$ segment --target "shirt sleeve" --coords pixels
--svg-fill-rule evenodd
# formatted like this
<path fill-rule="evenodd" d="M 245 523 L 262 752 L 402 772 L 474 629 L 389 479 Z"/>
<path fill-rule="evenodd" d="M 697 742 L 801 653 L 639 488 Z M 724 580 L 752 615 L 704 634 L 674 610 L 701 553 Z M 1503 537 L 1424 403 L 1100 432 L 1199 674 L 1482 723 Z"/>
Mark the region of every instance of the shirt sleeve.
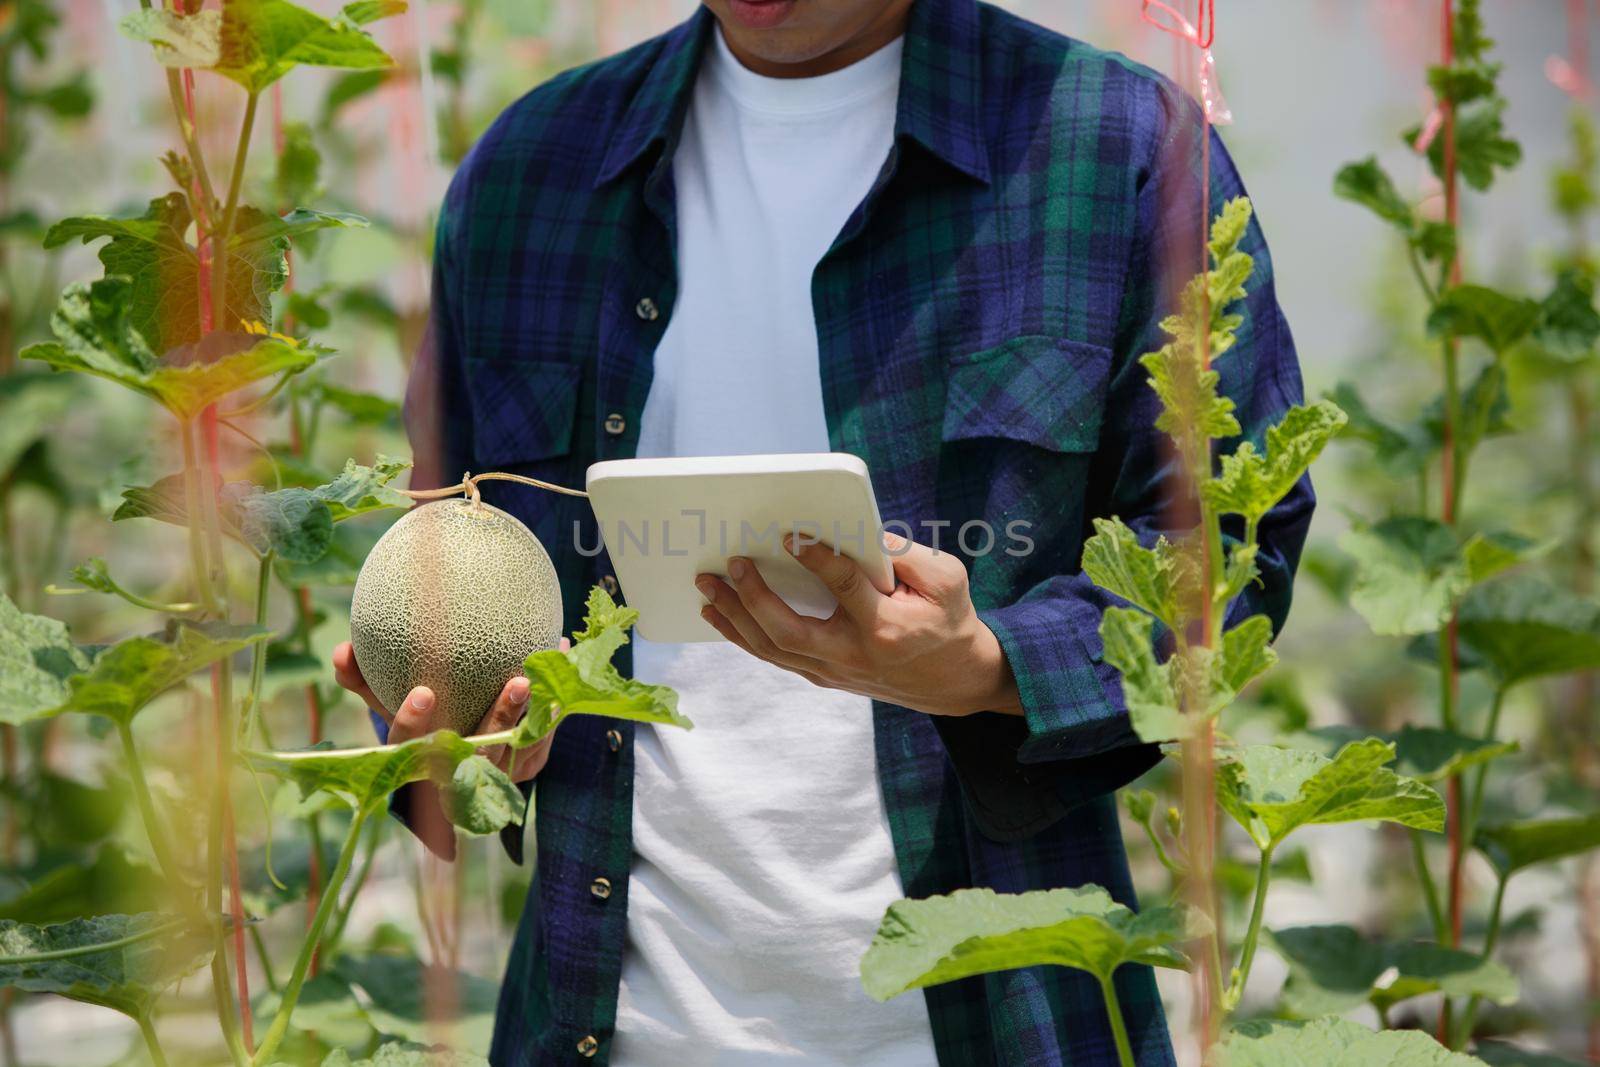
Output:
<path fill-rule="evenodd" d="M 1146 545 L 1183 528 L 1169 512 L 1180 483 L 1166 437 L 1152 425 L 1161 408 L 1138 358 L 1166 342 L 1159 321 L 1175 307 L 1177 291 L 1201 266 L 1199 119 L 1192 102 L 1168 97 L 1163 125 L 1137 197 L 1136 233 L 1117 333 L 1102 434 L 1091 468 L 1090 516 L 1120 516 Z M 1026 726 L 1015 754 L 1019 764 L 1058 763 L 1077 784 L 1087 768 L 1096 790 L 1116 789 L 1144 771 L 1157 757 L 1134 733 L 1124 702 L 1120 674 L 1103 660 L 1098 630 L 1105 607 L 1122 602 L 1097 587 L 1081 572 L 1047 578 L 1013 603 L 980 612 L 1004 650 L 1020 691 Z M 1217 361 L 1223 392 L 1235 401 L 1242 437 L 1219 443 L 1219 452 L 1231 452 L 1243 438 L 1261 443 L 1266 429 L 1304 397 L 1293 341 L 1275 294 L 1272 263 L 1259 225 L 1253 220 L 1241 247 L 1255 258 L 1236 346 Z M 1229 607 L 1228 625 L 1258 612 L 1269 615 L 1276 634 L 1288 614 L 1294 574 L 1315 504 L 1309 478 L 1305 478 L 1258 524 L 1260 580 Z M 1210 209 L 1213 217 L 1227 200 L 1246 193 L 1234 165 L 1214 130 L 1210 136 Z M 1224 537 L 1243 538 L 1242 525 L 1223 522 Z M 1132 747 L 1145 748 L 1146 758 L 1132 757 Z"/>

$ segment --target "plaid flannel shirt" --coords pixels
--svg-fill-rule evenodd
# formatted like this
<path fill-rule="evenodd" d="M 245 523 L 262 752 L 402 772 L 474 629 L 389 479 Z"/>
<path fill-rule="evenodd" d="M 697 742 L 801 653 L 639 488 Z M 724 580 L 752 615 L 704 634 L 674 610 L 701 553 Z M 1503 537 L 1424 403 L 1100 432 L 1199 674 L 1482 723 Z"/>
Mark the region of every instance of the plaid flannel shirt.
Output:
<path fill-rule="evenodd" d="M 1163 343 L 1158 324 L 1183 279 L 1200 266 L 1199 112 L 1182 92 L 1152 71 L 970 0 L 916 0 L 906 35 L 894 144 L 874 184 L 812 275 L 820 369 L 831 448 L 865 458 L 885 517 L 950 550 L 964 522 L 1026 523 L 1031 553 L 964 551 L 974 600 L 1014 670 L 1027 715 L 941 719 L 874 701 L 876 762 L 904 890 L 916 897 L 977 885 L 1008 892 L 1093 882 L 1135 904 L 1113 794 L 1160 758 L 1131 732 L 1117 673 L 1102 661 L 1096 626 L 1109 599 L 1079 572 L 1091 518 L 1119 514 L 1149 539 L 1162 529 L 1174 471 L 1138 357 Z M 672 158 L 712 19 L 703 9 L 668 34 L 548 81 L 505 110 L 456 173 L 438 226 L 431 325 L 408 390 L 407 420 L 417 451 L 453 479 L 462 471 L 504 470 L 579 486 L 590 462 L 633 455 L 657 346 L 677 297 Z M 578 716 L 560 726 L 534 799 L 537 868 L 506 972 L 491 1058 L 497 1067 L 609 1061 L 626 936 L 635 726 Z M 1032 967 L 955 982 L 923 992 L 941 1065 L 1111 1065 L 1117 1061 L 1096 982 L 1077 970 Z M 1218 365 L 1246 436 L 1257 439 L 1303 393 L 1261 233 L 1253 226 L 1243 246 L 1257 258 L 1237 345 Z M 496 481 L 483 494 L 525 521 L 553 552 L 572 630 L 590 584 L 611 580 L 607 560 L 573 550 L 597 541 L 586 502 Z M 1281 625 L 1314 499 L 1305 481 L 1260 524 L 1262 579 L 1233 613 L 1264 611 Z M 1152 972 L 1128 965 L 1116 981 L 1140 1064 L 1173 1062 Z M 1211 141 L 1211 205 L 1243 191 L 1226 151 Z"/>

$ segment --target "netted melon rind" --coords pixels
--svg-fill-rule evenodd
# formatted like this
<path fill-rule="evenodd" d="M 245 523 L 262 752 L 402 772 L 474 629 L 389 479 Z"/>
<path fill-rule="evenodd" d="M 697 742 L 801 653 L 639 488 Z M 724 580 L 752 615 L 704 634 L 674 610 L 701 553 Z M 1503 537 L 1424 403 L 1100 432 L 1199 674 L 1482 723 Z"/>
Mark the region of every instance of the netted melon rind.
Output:
<path fill-rule="evenodd" d="M 412 509 L 388 530 L 366 558 L 355 585 L 349 622 L 356 662 L 373 692 L 391 714 L 414 686 L 427 685 L 438 698 L 434 724 L 468 735 L 489 709 L 507 681 L 522 672 L 524 659 L 533 652 L 557 647 L 561 635 L 562 605 L 558 579 L 546 550 L 526 526 L 510 514 L 486 504 L 453 497 Z"/>

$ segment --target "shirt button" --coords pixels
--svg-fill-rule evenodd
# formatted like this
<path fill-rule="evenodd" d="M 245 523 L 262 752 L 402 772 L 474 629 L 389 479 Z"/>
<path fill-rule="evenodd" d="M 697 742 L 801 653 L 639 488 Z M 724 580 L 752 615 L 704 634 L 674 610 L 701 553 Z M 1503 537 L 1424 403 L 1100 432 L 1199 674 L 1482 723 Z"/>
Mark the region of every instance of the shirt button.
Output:
<path fill-rule="evenodd" d="M 606 574 L 601 577 L 600 583 L 604 591 L 610 596 L 615 597 L 619 590 L 619 585 L 614 575 Z"/>
<path fill-rule="evenodd" d="M 592 1058 L 596 1053 L 599 1047 L 597 1039 L 592 1035 L 585 1035 L 577 1044 L 577 1050 L 584 1058 Z"/>
<path fill-rule="evenodd" d="M 606 734 L 606 739 L 609 750 L 613 752 L 618 752 L 622 744 L 622 736 L 620 731 L 615 729 L 609 729 Z"/>
<path fill-rule="evenodd" d="M 619 436 L 626 430 L 626 421 L 622 415 L 618 413 L 612 413 L 607 415 L 604 421 L 604 428 L 608 435 L 615 436 Z"/>
<path fill-rule="evenodd" d="M 603 901 L 608 899 L 612 891 L 612 886 L 609 880 L 604 877 L 597 877 L 591 884 L 590 889 L 593 896 L 598 899 Z"/>
<path fill-rule="evenodd" d="M 655 321 L 659 316 L 659 309 L 654 301 L 649 297 L 643 297 L 637 303 L 635 309 L 638 318 L 645 321 Z"/>

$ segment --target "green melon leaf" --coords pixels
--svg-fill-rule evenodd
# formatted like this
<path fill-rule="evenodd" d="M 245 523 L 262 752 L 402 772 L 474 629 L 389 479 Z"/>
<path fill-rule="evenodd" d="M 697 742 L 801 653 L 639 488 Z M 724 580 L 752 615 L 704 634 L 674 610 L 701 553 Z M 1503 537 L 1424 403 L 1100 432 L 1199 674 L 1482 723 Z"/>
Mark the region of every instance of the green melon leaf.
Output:
<path fill-rule="evenodd" d="M 1370 526 L 1352 528 L 1340 538 L 1340 547 L 1355 560 L 1356 568 L 1350 597 L 1352 605 L 1366 620 L 1375 633 L 1382 635 L 1411 635 L 1436 631 L 1444 622 L 1454 604 L 1470 585 L 1470 576 L 1453 530 L 1441 523 L 1424 517 L 1409 516 L 1387 519 Z"/>
<path fill-rule="evenodd" d="M 98 848 L 89 861 L 60 864 L 9 895 L 0 892 L 0 919 L 39 925 L 63 923 L 85 916 L 119 911 L 138 912 L 156 910 L 170 903 L 172 887 L 157 869 L 131 859 L 125 848 L 110 842 Z"/>
<path fill-rule="evenodd" d="M 380 1046 L 371 1057 L 353 1060 L 343 1048 L 332 1050 L 319 1067 L 489 1067 L 489 1061 L 477 1054 L 416 1043 L 390 1041 Z"/>
<path fill-rule="evenodd" d="M 1479 285 L 1457 285 L 1448 288 L 1441 294 L 1427 320 L 1427 329 L 1431 337 L 1477 338 L 1498 354 L 1504 352 L 1534 329 L 1540 318 L 1540 305 L 1531 299 L 1511 296 L 1493 288 Z"/>
<path fill-rule="evenodd" d="M 78 390 L 73 380 L 45 373 L 9 373 L 0 377 L 0 478 L 12 472 L 26 452 L 56 428 L 78 398 Z"/>
<path fill-rule="evenodd" d="M 1346 424 L 1347 416 L 1329 399 L 1311 405 L 1291 407 L 1280 422 L 1266 430 L 1264 452 L 1257 452 L 1252 442 L 1243 442 L 1234 453 L 1222 458 L 1220 473 L 1201 488 L 1205 497 L 1218 512 L 1243 515 L 1250 522 L 1256 522 L 1289 493 L 1332 438 Z"/>
<path fill-rule="evenodd" d="M 1263 745 L 1247 746 L 1221 757 L 1216 773 L 1219 802 L 1263 850 L 1275 847 L 1295 830 L 1306 825 L 1376 820 L 1395 822 L 1418 829 L 1440 832 L 1444 827 L 1445 805 L 1436 791 L 1425 784 L 1399 776 L 1385 766 L 1395 758 L 1394 746 L 1373 737 L 1345 745 L 1332 759 L 1308 751 Z"/>
<path fill-rule="evenodd" d="M 1474 1053 L 1483 1062 L 1493 1067 L 1590 1067 L 1577 1061 L 1546 1053 L 1529 1051 L 1499 1040 L 1489 1041 L 1479 1040 L 1474 1047 Z"/>
<path fill-rule="evenodd" d="M 0 987 L 12 987 L 27 992 L 53 993 L 70 999 L 110 1008 L 136 1018 L 145 1017 L 154 1001 L 167 987 L 205 964 L 212 954 L 208 932 L 184 919 L 155 912 L 136 915 L 105 915 L 39 927 L 7 920 L 0 921 Z M 113 946 L 94 952 L 97 945 Z"/>
<path fill-rule="evenodd" d="M 1467 567 L 1469 580 L 1474 584 L 1485 581 L 1509 569 L 1542 555 L 1554 547 L 1555 541 L 1536 541 L 1508 531 L 1483 531 L 1472 535 L 1462 546 L 1462 555 Z"/>
<path fill-rule="evenodd" d="M 318 382 L 307 392 L 313 399 L 334 409 L 355 422 L 368 425 L 384 424 L 393 421 L 400 412 L 400 405 L 387 397 L 347 389 L 325 382 Z"/>
<path fill-rule="evenodd" d="M 1600 339 L 1600 311 L 1595 307 L 1594 281 L 1579 270 L 1568 268 L 1560 272 L 1551 293 L 1541 302 L 1539 320 L 1534 331 L 1536 340 L 1545 353 L 1567 362 L 1581 361 L 1591 355 Z"/>
<path fill-rule="evenodd" d="M 1483 1061 L 1447 1049 L 1425 1033 L 1415 1030 L 1388 1030 L 1376 1032 L 1348 1019 L 1327 1018 L 1303 1022 L 1256 1020 L 1237 1024 L 1223 1042 L 1214 1048 L 1207 1067 L 1347 1067 L 1481 1067 Z"/>
<path fill-rule="evenodd" d="M 41 713 L 47 717 L 67 713 L 97 714 L 126 725 L 152 700 L 183 682 L 199 670 L 271 637 L 271 631 L 264 627 L 172 621 L 161 634 L 129 638 L 103 649 L 87 669 L 66 679 L 68 690 L 65 700 Z"/>
<path fill-rule="evenodd" d="M 1373 412 L 1352 382 L 1340 382 L 1329 396 L 1348 417 L 1340 435 L 1362 441 L 1371 446 L 1376 460 L 1385 471 L 1397 478 L 1413 478 L 1430 464 L 1439 446 L 1423 425 L 1395 426 L 1385 421 Z"/>
<path fill-rule="evenodd" d="M 370 814 L 382 808 L 390 794 L 408 783 L 430 779 L 442 785 L 450 785 L 456 766 L 476 755 L 476 747 L 450 731 L 442 730 L 399 744 L 340 750 L 327 745 L 296 751 L 244 751 L 240 756 L 250 768 L 295 782 L 305 798 L 319 791 L 334 794 L 356 811 Z M 469 805 L 465 797 L 457 795 L 458 808 Z M 522 814 L 519 809 L 513 822 L 520 823 Z"/>
<path fill-rule="evenodd" d="M 1520 990 L 1516 978 L 1505 966 L 1462 950 L 1421 942 L 1409 943 L 1368 940 L 1349 925 L 1322 925 L 1268 931 L 1272 948 L 1287 963 L 1289 972 L 1282 996 L 1284 1008 L 1296 1017 L 1307 1018 L 1342 1014 L 1370 1000 L 1384 1010 L 1406 998 L 1442 991 L 1450 997 L 1478 996 L 1501 1004 L 1514 1002 Z"/>
<path fill-rule="evenodd" d="M 1179 969 L 1187 967 L 1187 959 L 1174 947 L 1204 933 L 1202 920 L 1180 905 L 1157 907 L 1138 913 L 1116 902 L 1098 885 L 1001 895 L 989 889 L 962 889 L 950 894 L 917 900 L 901 900 L 891 904 L 861 965 L 863 988 L 876 1000 L 885 1001 L 904 992 L 980 974 L 1029 966 L 1054 965 L 1084 970 L 1106 981 L 1120 965 L 1130 962 Z"/>
<path fill-rule="evenodd" d="M 410 461 L 379 455 L 370 467 L 348 460 L 339 476 L 312 491 L 315 496 L 327 504 L 334 523 L 379 510 L 411 507 L 414 501 L 389 487 L 392 481 L 411 466 Z"/>
<path fill-rule="evenodd" d="M 1334 184 L 1334 195 L 1366 207 L 1380 218 L 1410 234 L 1416 223 L 1416 216 L 1411 204 L 1401 196 L 1389 175 L 1373 155 L 1359 162 L 1347 164 L 1337 172 Z"/>
<path fill-rule="evenodd" d="M 1082 555 L 1082 570 L 1097 586 L 1127 601 L 1170 627 L 1174 624 L 1179 612 L 1182 563 L 1177 548 L 1164 537 L 1159 538 L 1153 547 L 1143 547 L 1134 531 L 1118 518 L 1095 518 L 1095 534 L 1085 543 Z"/>
<path fill-rule="evenodd" d="M 527 713 L 516 729 L 525 745 L 552 731 L 559 717 L 568 714 L 590 714 L 692 729 L 692 722 L 677 710 L 677 694 L 667 686 L 645 684 L 622 677 L 611 662 L 616 651 L 628 641 L 627 631 L 637 619 L 637 610 L 617 605 L 603 589 L 594 586 L 589 595 L 584 629 L 575 633 L 569 651 L 547 650 L 534 653 L 525 660 L 525 671 L 531 682 Z"/>
<path fill-rule="evenodd" d="M 261 92 L 296 66 L 307 65 L 351 69 L 381 69 L 394 65 L 392 60 L 359 25 L 364 22 L 406 9 L 403 3 L 356 3 L 332 21 L 284 0 L 225 0 L 220 31 L 220 56 L 212 69 L 254 93 Z"/>
<path fill-rule="evenodd" d="M 289 122 L 282 125 L 282 147 L 278 153 L 273 184 L 277 203 L 299 205 L 315 198 L 323 191 L 320 182 L 321 155 L 316 147 L 311 127 L 304 122 Z"/>
<path fill-rule="evenodd" d="M 1469 768 L 1517 751 L 1520 746 L 1516 740 L 1501 741 L 1489 740 L 1432 727 L 1419 727 L 1408 724 L 1395 732 L 1373 733 L 1354 726 L 1328 726 L 1309 731 L 1290 740 L 1294 747 L 1307 747 L 1330 757 L 1347 744 L 1371 736 L 1395 745 L 1396 755 L 1392 770 L 1406 777 L 1431 784 L 1456 775 Z"/>
<path fill-rule="evenodd" d="M 366 1009 L 375 1027 L 383 1034 L 402 1039 L 408 1045 L 439 1040 L 439 1021 L 430 1009 L 429 990 L 448 988 L 454 991 L 455 1001 L 449 1044 L 477 1055 L 487 1051 L 501 984 L 476 975 L 425 965 L 410 955 L 372 953 L 363 955 L 341 954 L 331 971 L 366 994 Z M 375 1059 L 374 1066 L 401 1067 L 416 1061 Z M 397 1055 L 406 1050 L 398 1047 L 387 1055 Z M 467 1059 L 462 1065 L 477 1063 Z M 457 1061 L 445 1060 L 448 1066 Z"/>
<path fill-rule="evenodd" d="M 91 658 L 70 640 L 65 625 L 49 617 L 24 613 L 4 594 L 0 592 L 0 722 L 13 725 L 48 716 L 68 695 L 68 679 L 89 667 Z"/>
<path fill-rule="evenodd" d="M 223 487 L 219 504 L 229 515 L 229 525 L 259 557 L 271 552 L 292 563 L 312 563 L 325 554 L 332 540 L 333 522 L 329 506 L 305 488 L 288 488 L 269 492 L 253 485 L 234 483 Z"/>
<path fill-rule="evenodd" d="M 50 323 L 58 341 L 32 345 L 20 353 L 23 358 L 39 360 L 59 371 L 70 371 L 105 378 L 158 401 L 180 419 L 191 419 L 208 405 L 241 388 L 280 373 L 293 373 L 313 365 L 320 351 L 285 340 L 248 333 L 216 332 L 195 344 L 180 344 L 159 361 L 129 315 L 134 304 L 133 287 L 128 277 L 108 276 L 92 283 L 71 285 L 64 292 Z"/>
<path fill-rule="evenodd" d="M 1457 110 L 1455 132 L 1457 166 L 1462 179 L 1473 188 L 1483 192 L 1493 183 L 1495 170 L 1513 167 L 1521 160 L 1521 148 L 1518 142 L 1505 136 L 1502 118 L 1506 100 L 1498 97 L 1475 99 Z M 1444 171 L 1443 148 L 1446 137 L 1435 136 L 1426 150 L 1430 166 L 1436 177 L 1442 177 Z M 1421 134 L 1421 126 L 1413 126 L 1402 133 L 1403 142 L 1409 149 Z"/>
<path fill-rule="evenodd" d="M 483 835 L 496 832 L 508 825 L 521 825 L 528 802 L 508 776 L 483 756 L 475 755 L 456 764 L 449 780 L 439 789 L 442 806 L 450 822 L 472 834 Z"/>
<path fill-rule="evenodd" d="M 1217 666 L 1220 673 L 1222 685 L 1228 691 L 1230 700 L 1245 688 L 1248 683 L 1266 671 L 1277 662 L 1277 654 L 1270 646 L 1272 635 L 1272 623 L 1268 616 L 1258 614 L 1247 618 L 1223 634 L 1221 654 Z"/>
<path fill-rule="evenodd" d="M 82 216 L 65 219 L 51 227 L 44 240 L 49 249 L 79 238 L 84 244 L 107 238 L 98 255 L 108 277 L 126 277 L 129 289 L 124 315 L 155 356 L 200 341 L 199 259 L 186 234 L 192 222 L 186 197 L 176 192 L 150 201 L 144 213 L 138 217 Z M 230 237 L 224 279 L 227 292 L 221 328 L 224 333 L 248 324 L 270 322 L 269 296 L 281 288 L 287 276 L 286 253 L 293 238 L 331 227 L 347 228 L 367 225 L 360 216 L 297 209 L 280 218 L 246 205 L 237 209 L 234 234 Z"/>
<path fill-rule="evenodd" d="M 1461 602 L 1457 615 L 1459 636 L 1492 670 L 1503 687 L 1537 677 L 1600 668 L 1600 605 L 1531 575 L 1516 575 L 1474 588 Z"/>
<path fill-rule="evenodd" d="M 1104 611 L 1099 629 L 1105 661 L 1121 673 L 1125 704 L 1135 731 L 1143 741 L 1156 742 L 1182 739 L 1192 733 L 1192 723 L 1181 712 L 1168 665 L 1157 662 L 1151 643 L 1151 618 L 1140 610 L 1110 606 Z"/>
<path fill-rule="evenodd" d="M 1473 843 L 1485 855 L 1501 877 L 1506 878 L 1527 867 L 1575 856 L 1600 846 L 1600 812 L 1585 815 L 1495 823 L 1479 827 Z"/>
<path fill-rule="evenodd" d="M 303 1034 L 314 1033 L 323 1046 L 331 1045 L 342 1050 L 344 1046 L 361 1048 L 369 1045 L 376 1035 L 370 1019 L 357 1000 L 348 983 L 332 974 L 322 972 L 306 981 L 293 1008 L 291 1028 Z M 268 990 L 251 999 L 256 1024 L 265 1031 L 280 1008 L 281 1000 L 279 993 Z"/>
<path fill-rule="evenodd" d="M 223 14 L 216 9 L 205 10 L 189 15 L 162 9 L 151 8 L 137 11 L 123 18 L 119 24 L 120 31 L 129 38 L 149 43 L 158 62 L 167 67 L 205 69 L 212 67 L 219 61 L 221 52 L 220 35 Z"/>

